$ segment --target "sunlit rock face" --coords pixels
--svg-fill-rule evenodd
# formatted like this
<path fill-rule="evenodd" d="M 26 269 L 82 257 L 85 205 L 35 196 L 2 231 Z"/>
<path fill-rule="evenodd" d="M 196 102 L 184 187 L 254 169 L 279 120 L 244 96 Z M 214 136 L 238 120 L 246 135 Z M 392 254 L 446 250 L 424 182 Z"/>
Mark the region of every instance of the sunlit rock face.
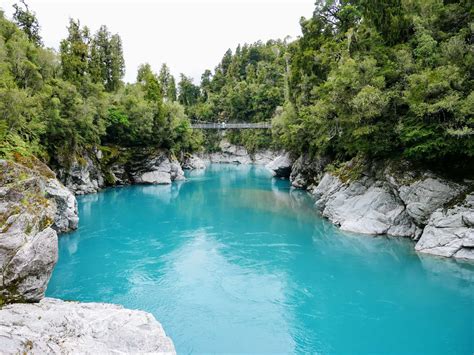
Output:
<path fill-rule="evenodd" d="M 29 167 L 6 161 L 0 161 L 0 213 L 2 225 L 0 233 L 0 304 L 13 302 L 38 301 L 44 296 L 45 290 L 58 256 L 57 232 L 66 232 L 77 228 L 78 220 L 76 197 L 55 178 L 53 171 L 40 162 L 34 160 Z"/>
<path fill-rule="evenodd" d="M 203 153 L 192 155 L 192 158 L 187 160 L 184 165 L 191 170 L 196 163 L 197 165 L 196 169 L 202 168 L 201 162 L 208 166 L 210 163 L 229 164 L 241 164 L 245 165 L 249 164 L 260 165 L 265 165 L 271 162 L 279 155 L 278 152 L 268 149 L 259 150 L 251 153 L 243 146 L 231 144 L 230 142 L 223 138 L 219 143 L 219 149 L 217 152 Z"/>
<path fill-rule="evenodd" d="M 166 335 L 160 323 L 150 314 L 142 311 L 125 309 L 116 305 L 100 303 L 87 303 L 67 302 L 50 298 L 46 298 L 35 304 L 14 304 L 3 307 L 0 311 L 0 327 L 1 349 L 4 354 L 30 353 L 41 354 L 64 354 L 73 353 L 96 354 L 129 353 L 158 353 L 175 354 L 173 342 Z"/>
<path fill-rule="evenodd" d="M 184 159 L 183 165 L 183 169 L 192 170 L 206 169 L 206 163 L 199 155 L 193 154 Z"/>

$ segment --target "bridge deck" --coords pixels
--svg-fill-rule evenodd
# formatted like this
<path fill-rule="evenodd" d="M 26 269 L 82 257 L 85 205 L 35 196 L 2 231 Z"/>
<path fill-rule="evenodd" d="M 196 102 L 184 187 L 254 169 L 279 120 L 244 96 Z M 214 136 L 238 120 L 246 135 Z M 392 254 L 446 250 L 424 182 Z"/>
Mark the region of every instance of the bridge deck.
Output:
<path fill-rule="evenodd" d="M 262 123 L 192 123 L 191 126 L 192 128 L 201 129 L 216 129 L 220 130 L 227 129 L 271 129 L 271 122 L 264 122 Z"/>

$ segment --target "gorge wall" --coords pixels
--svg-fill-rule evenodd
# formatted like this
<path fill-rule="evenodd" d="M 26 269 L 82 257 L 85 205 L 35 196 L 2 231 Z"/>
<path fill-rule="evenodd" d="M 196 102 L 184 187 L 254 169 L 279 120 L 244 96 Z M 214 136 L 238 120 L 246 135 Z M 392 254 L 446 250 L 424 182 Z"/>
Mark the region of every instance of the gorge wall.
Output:
<path fill-rule="evenodd" d="M 280 157 L 267 166 L 278 176 L 288 177 L 287 166 L 291 171 L 289 177 L 293 187 L 307 190 L 315 199 L 315 205 L 322 215 L 344 230 L 354 232 L 376 235 L 386 235 L 412 238 L 416 243 L 415 248 L 418 252 L 447 257 L 474 260 L 474 180 L 454 181 L 425 170 L 420 170 L 403 161 L 370 162 L 353 159 L 337 169 L 330 165 L 330 159 L 323 157 L 312 158 L 303 155 L 293 161 L 287 158 Z"/>

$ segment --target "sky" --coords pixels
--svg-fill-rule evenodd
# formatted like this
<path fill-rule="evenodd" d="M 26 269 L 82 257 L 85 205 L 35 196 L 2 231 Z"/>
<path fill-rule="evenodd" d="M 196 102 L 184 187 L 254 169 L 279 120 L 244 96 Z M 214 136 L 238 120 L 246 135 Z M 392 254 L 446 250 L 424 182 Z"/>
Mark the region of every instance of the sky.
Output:
<path fill-rule="evenodd" d="M 314 0 L 135 0 L 28 0 L 28 5 L 36 14 L 41 27 L 41 35 L 46 46 L 58 50 L 61 39 L 66 37 L 69 18 L 79 19 L 82 25 L 87 25 L 93 33 L 103 24 L 107 25 L 110 32 L 119 34 L 122 39 L 126 68 L 125 81 L 131 82 L 135 81 L 137 69 L 140 64 L 148 62 L 157 73 L 162 63 L 167 63 L 174 75 L 178 78 L 180 72 L 193 77 L 195 83 L 199 83 L 201 74 L 207 69 L 213 70 L 229 47 L 234 50 L 239 43 L 252 43 L 258 40 L 283 39 L 288 36 L 294 39 L 301 35 L 299 21 L 302 16 L 310 17 L 314 8 Z M 15 0 L 1 0 L 0 6 L 11 20 Z"/>

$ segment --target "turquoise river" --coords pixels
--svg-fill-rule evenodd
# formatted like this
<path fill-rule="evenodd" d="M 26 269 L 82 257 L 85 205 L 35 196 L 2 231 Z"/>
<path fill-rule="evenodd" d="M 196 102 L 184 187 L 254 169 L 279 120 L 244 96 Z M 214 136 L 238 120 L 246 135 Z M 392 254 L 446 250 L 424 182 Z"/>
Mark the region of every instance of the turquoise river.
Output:
<path fill-rule="evenodd" d="M 474 347 L 474 265 L 416 254 L 410 240 L 368 236 L 342 232 L 318 215 L 309 196 L 301 191 L 291 190 L 288 181 L 272 179 L 264 169 L 250 166 L 211 165 L 207 170 L 187 172 L 187 181 L 165 186 L 132 186 L 112 189 L 79 198 L 80 225 L 76 232 L 60 236 L 59 246 L 60 256 L 47 291 L 47 296 L 70 300 L 108 302 L 150 312 L 161 322 L 180 353 L 320 353 L 473 354 Z"/>

